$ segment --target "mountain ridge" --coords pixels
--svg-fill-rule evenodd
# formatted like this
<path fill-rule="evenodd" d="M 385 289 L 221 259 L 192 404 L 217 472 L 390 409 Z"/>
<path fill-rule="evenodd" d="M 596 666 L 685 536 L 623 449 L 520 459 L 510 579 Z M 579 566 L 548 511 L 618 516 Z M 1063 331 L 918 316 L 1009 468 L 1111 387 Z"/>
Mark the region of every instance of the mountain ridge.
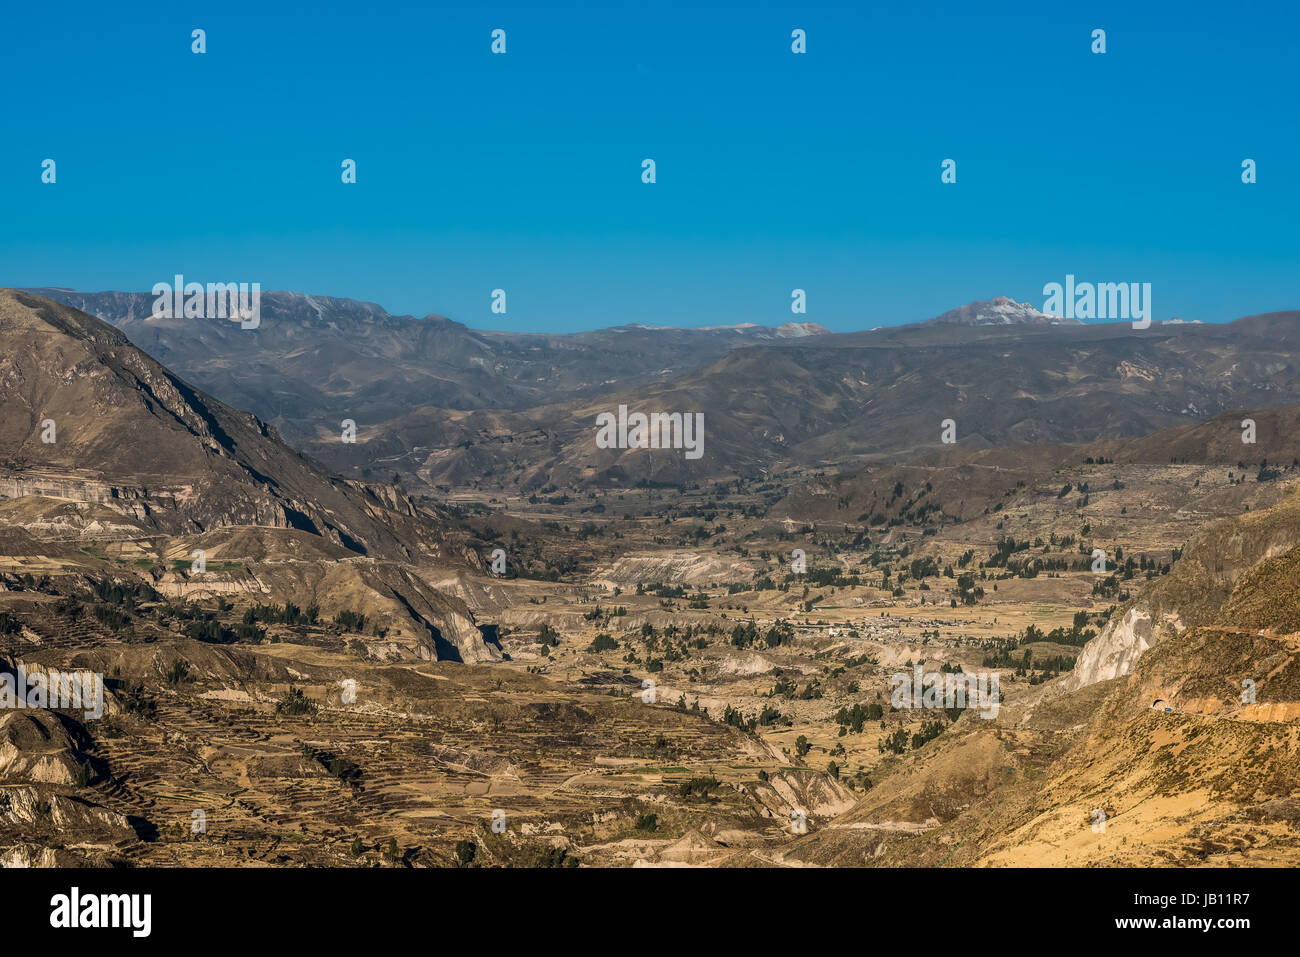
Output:
<path fill-rule="evenodd" d="M 203 550 L 223 551 L 242 528 L 261 528 L 280 537 L 238 557 L 245 563 L 267 562 L 280 547 L 292 551 L 300 533 L 321 541 L 314 560 L 347 569 L 357 594 L 381 594 L 390 607 L 408 610 L 412 649 L 433 656 L 440 632 L 468 659 L 487 655 L 466 605 L 418 581 L 402 567 L 410 563 L 466 569 L 478 563 L 470 549 L 470 536 L 437 505 L 417 504 L 399 488 L 329 476 L 305 456 L 285 445 L 267 423 L 204 394 L 129 343 L 122 332 L 91 316 L 25 293 L 0 289 L 0 401 L 7 413 L 0 427 L 0 495 L 39 527 L 48 523 L 41 501 L 81 503 L 88 514 L 71 522 L 69 531 L 103 527 L 109 514 L 124 533 L 210 543 Z M 281 573 L 264 564 L 258 589 Z M 174 586 L 183 593 L 195 583 L 179 579 Z M 419 631 L 422 625 L 435 629 L 426 642 Z"/>

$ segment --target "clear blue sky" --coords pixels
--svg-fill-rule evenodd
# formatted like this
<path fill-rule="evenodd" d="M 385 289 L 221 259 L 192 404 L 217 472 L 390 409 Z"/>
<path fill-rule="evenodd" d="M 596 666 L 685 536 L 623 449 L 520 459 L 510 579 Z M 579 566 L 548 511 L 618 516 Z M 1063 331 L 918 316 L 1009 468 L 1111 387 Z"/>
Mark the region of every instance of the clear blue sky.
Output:
<path fill-rule="evenodd" d="M 808 290 L 808 319 L 839 331 L 923 319 L 970 300 L 1004 294 L 1042 306 L 1042 285 L 1073 272 L 1080 280 L 1152 282 L 1155 316 L 1216 321 L 1300 305 L 1300 130 L 1297 120 L 1296 4 L 976 3 L 535 3 L 520 4 L 10 4 L 0 45 L 5 128 L 0 148 L 0 285 L 143 290 L 174 275 L 373 300 L 395 313 L 442 313 L 476 327 L 568 331 L 632 322 L 685 326 L 790 320 L 790 289 Z M 491 315 L 489 292 L 507 289 L 508 316 Z M 489 53 L 491 29 L 507 30 L 507 55 Z M 940 161 L 957 160 L 958 184 L 940 184 Z M 344 157 L 358 161 L 358 184 L 339 182 Z M 807 30 L 808 54 L 790 53 L 790 31 Z M 1256 159 L 1259 183 L 1241 184 L 1240 162 Z M 1107 30 L 1107 54 L 1089 52 L 1094 27 Z M 656 159 L 658 183 L 641 184 L 641 160 Z M 207 54 L 190 53 L 193 28 L 207 30 Z M 41 161 L 57 160 L 57 184 L 40 183 Z"/>

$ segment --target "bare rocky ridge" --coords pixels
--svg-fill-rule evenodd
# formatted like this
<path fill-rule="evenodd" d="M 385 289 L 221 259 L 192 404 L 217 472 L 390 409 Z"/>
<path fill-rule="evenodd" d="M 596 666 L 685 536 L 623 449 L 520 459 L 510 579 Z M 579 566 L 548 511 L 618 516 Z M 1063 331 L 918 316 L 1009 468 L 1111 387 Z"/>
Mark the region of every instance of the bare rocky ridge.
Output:
<path fill-rule="evenodd" d="M 128 343 L 122 333 L 86 314 L 27 294 L 7 291 L 0 293 L 0 403 L 7 412 L 0 426 L 0 495 L 16 501 L 72 503 L 106 509 L 137 535 L 187 536 L 195 548 L 203 535 L 246 527 L 279 530 L 281 543 L 298 533 L 318 537 L 334 550 L 321 556 L 331 567 L 346 555 L 358 560 L 337 566 L 352 584 L 335 583 L 335 596 L 353 590 L 366 601 L 386 602 L 392 615 L 407 622 L 407 650 L 425 657 L 452 654 L 475 661 L 497 653 L 483 643 L 468 608 L 458 599 L 440 594 L 400 564 L 422 563 L 464 567 L 472 559 L 465 533 L 434 506 L 418 506 L 398 488 L 330 477 L 281 442 L 274 430 L 254 416 L 236 411 L 196 390 Z M 103 531 L 103 520 L 88 513 L 66 522 L 62 532 L 82 535 L 90 522 Z M 265 540 L 249 552 L 234 551 L 225 557 L 252 562 L 273 558 Z M 274 597 L 276 572 L 263 571 L 256 589 Z M 48 421 L 53 423 L 55 442 L 41 441 Z"/>

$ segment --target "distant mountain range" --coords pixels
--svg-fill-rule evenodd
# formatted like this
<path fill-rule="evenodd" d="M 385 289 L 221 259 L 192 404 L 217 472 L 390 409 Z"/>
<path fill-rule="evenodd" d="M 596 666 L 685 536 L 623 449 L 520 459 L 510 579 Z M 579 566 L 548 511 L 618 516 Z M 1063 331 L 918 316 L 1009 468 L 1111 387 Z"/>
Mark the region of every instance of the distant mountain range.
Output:
<path fill-rule="evenodd" d="M 274 424 L 291 443 L 344 475 L 390 479 L 395 472 L 411 487 L 470 486 L 524 490 L 590 484 L 625 487 L 643 482 L 679 483 L 795 469 L 845 469 L 940 448 L 941 422 L 952 418 L 958 445 L 965 449 L 1017 443 L 1072 443 L 1147 433 L 1242 408 L 1266 408 L 1300 402 L 1300 312 L 1283 312 L 1209 325 L 1186 323 L 1134 330 L 1130 323 L 1092 324 L 1058 320 L 1004 297 L 962 306 L 925 322 L 838 335 L 812 324 L 685 329 L 626 326 L 568 335 L 476 331 L 442 317 L 391 316 L 376 304 L 290 293 L 263 293 L 261 327 L 251 331 L 224 320 L 152 319 L 150 294 L 37 291 L 111 322 L 146 352 L 213 394 Z M 671 449 L 596 448 L 595 417 L 623 406 L 646 411 L 704 413 L 706 454 L 694 461 Z M 358 425 L 355 445 L 339 440 L 345 418 Z"/>
<path fill-rule="evenodd" d="M 261 293 L 261 325 L 248 331 L 229 321 L 151 318 L 154 296 L 146 293 L 85 293 L 64 289 L 25 290 L 80 310 L 117 326 L 139 347 L 180 374 L 236 406 L 257 411 L 290 436 L 311 437 L 322 427 L 321 414 L 374 424 L 425 405 L 453 409 L 526 408 L 566 396 L 591 394 L 655 382 L 701 367 L 744 345 L 796 343 L 829 333 L 814 323 L 789 323 L 775 328 L 751 324 L 695 329 L 628 325 L 572 334 L 538 334 L 474 330 L 442 316 L 394 316 L 372 302 L 272 291 Z"/>

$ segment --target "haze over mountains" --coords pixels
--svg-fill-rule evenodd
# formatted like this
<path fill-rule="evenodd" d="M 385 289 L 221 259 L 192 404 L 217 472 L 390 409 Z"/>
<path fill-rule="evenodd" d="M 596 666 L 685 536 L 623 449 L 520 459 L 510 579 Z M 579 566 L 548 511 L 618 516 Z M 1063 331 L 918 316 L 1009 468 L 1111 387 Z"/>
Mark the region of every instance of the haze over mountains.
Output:
<path fill-rule="evenodd" d="M 281 430 L 292 443 L 345 475 L 401 478 L 411 489 L 464 484 L 533 490 L 553 484 L 618 486 L 769 474 L 777 470 L 852 466 L 939 446 L 941 421 L 953 418 L 962 447 L 1026 443 L 1069 443 L 1138 435 L 1238 408 L 1260 408 L 1300 401 L 1300 312 L 1280 312 L 1219 325 L 1179 324 L 1134 330 L 1129 323 L 1088 324 L 1054 319 L 1004 297 L 970 304 L 923 323 L 836 335 L 810 324 L 696 329 L 621 327 L 566 336 L 477 331 L 441 317 L 392 317 L 374 304 L 291 293 L 265 293 L 258 330 L 219 320 L 152 319 L 150 295 L 42 290 L 117 325 L 141 348 L 228 403 L 251 409 Z M 696 462 L 662 450 L 594 448 L 594 417 L 622 404 L 633 410 L 706 413 L 706 454 Z M 356 445 L 338 441 L 343 419 L 357 422 Z"/>

